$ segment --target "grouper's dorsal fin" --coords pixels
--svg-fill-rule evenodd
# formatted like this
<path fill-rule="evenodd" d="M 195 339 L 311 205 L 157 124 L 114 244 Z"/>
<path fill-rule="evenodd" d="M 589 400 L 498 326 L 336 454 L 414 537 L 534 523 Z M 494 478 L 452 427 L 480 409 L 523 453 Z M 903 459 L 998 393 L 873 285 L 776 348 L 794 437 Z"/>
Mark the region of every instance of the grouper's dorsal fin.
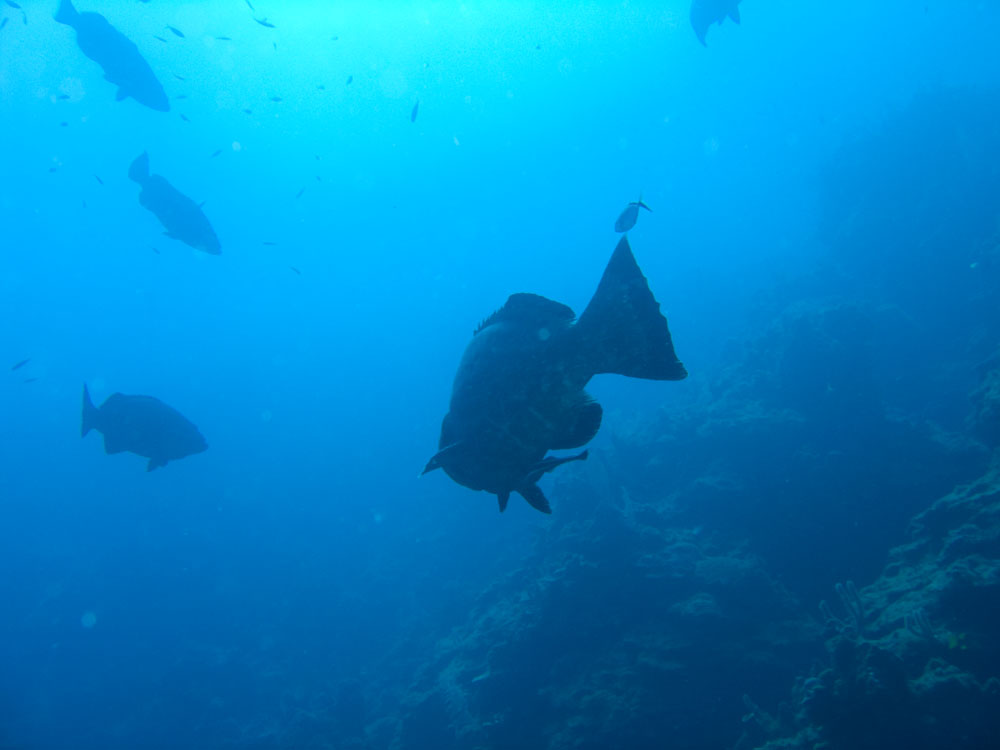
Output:
<path fill-rule="evenodd" d="M 510 296 L 504 306 L 482 321 L 474 332 L 474 336 L 489 326 L 499 323 L 510 322 L 525 325 L 534 325 L 543 326 L 558 323 L 570 324 L 575 318 L 575 313 L 567 306 L 538 295 L 527 293 L 517 293 Z"/>

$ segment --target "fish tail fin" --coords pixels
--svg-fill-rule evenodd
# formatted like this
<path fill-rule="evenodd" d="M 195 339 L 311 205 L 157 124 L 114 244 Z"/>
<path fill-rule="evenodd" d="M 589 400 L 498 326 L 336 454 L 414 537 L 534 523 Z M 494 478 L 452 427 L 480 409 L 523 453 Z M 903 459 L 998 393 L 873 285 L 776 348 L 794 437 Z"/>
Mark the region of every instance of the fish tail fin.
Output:
<path fill-rule="evenodd" d="M 149 176 L 149 158 L 147 152 L 142 152 L 131 164 L 128 171 L 129 178 L 134 181 L 141 184 L 148 180 Z"/>
<path fill-rule="evenodd" d="M 658 380 L 680 380 L 687 376 L 686 370 L 675 354 L 668 325 L 632 253 L 627 238 L 623 236 L 609 261 L 596 292 L 575 326 L 583 364 L 591 374 L 612 373 L 638 378 Z"/>
<path fill-rule="evenodd" d="M 71 0 L 60 0 L 59 6 L 53 18 L 58 22 L 64 24 L 72 25 L 78 16 L 78 13 L 72 4 Z"/>
<path fill-rule="evenodd" d="M 98 429 L 99 411 L 94 405 L 90 397 L 89 391 L 85 383 L 83 388 L 82 405 L 81 437 L 85 437 L 91 429 Z"/>

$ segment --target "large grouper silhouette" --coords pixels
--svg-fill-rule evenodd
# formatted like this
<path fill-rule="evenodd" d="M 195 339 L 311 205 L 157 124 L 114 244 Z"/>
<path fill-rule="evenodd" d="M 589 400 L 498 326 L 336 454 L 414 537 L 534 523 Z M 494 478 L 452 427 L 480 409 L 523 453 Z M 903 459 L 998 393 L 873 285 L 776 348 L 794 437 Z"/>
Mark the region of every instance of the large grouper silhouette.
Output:
<path fill-rule="evenodd" d="M 568 456 L 548 456 L 548 451 L 580 448 L 597 434 L 602 420 L 602 407 L 583 389 L 595 374 L 608 373 L 653 380 L 681 380 L 688 374 L 675 353 L 668 325 L 631 251 L 627 238 L 623 236 L 612 255 L 595 294 L 578 320 L 570 307 L 535 294 L 517 293 L 477 328 L 461 360 L 454 381 L 449 410 L 443 420 L 438 451 L 425 466 L 423 474 L 441 467 L 457 484 L 497 495 L 501 512 L 505 511 L 511 492 L 520 493 L 532 507 L 550 514 L 550 504 L 537 484 L 541 476 L 564 463 L 587 458 L 587 451 Z"/>

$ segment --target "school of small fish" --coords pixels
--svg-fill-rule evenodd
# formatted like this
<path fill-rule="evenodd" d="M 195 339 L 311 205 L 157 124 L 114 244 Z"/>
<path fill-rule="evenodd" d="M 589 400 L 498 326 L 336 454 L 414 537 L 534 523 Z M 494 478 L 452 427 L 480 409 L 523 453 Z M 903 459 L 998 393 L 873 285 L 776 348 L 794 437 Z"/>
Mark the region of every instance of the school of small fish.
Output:
<path fill-rule="evenodd" d="M 148 458 L 147 471 L 166 465 L 168 461 L 203 452 L 208 446 L 195 425 L 173 408 L 150 396 L 115 393 L 98 408 L 84 385 L 81 435 L 95 429 L 103 435 L 107 454 L 127 451 Z M 172 106 L 159 77 L 133 41 L 125 36 L 103 14 L 75 9 L 72 0 L 60 0 L 53 20 L 74 30 L 79 51 L 103 69 L 105 81 L 115 86 L 115 101 L 130 99 L 157 112 L 169 113 Z M 163 226 L 164 236 L 211 255 L 221 255 L 222 245 L 201 204 L 181 192 L 163 176 L 150 172 L 150 156 L 145 152 L 137 156 L 126 169 L 128 178 L 139 185 L 138 203 L 153 214 Z M 739 0 L 693 0 L 690 12 L 691 23 L 699 42 L 704 45 L 707 28 L 728 18 L 739 24 Z M 521 492 L 533 505 L 547 512 L 547 505 L 534 484 L 538 477 L 563 462 L 585 458 L 587 452 L 567 459 L 540 459 L 521 484 L 498 484 L 502 510 L 511 491 Z M 674 359 L 664 321 L 656 334 L 668 344 L 662 372 L 637 376 L 674 379 L 684 376 L 683 367 Z M 634 228 L 641 209 L 652 210 L 640 199 L 628 203 L 615 221 L 614 231 L 625 234 Z M 442 437 L 441 451 L 428 466 L 428 470 L 440 465 L 462 477 L 462 470 L 455 462 L 456 448 Z M 184 30 L 171 24 L 162 25 L 163 32 L 151 36 L 162 44 L 190 43 Z M 252 21 L 265 29 L 276 29 L 278 25 L 258 13 L 250 0 L 245 0 Z M 580 410 L 596 414 L 596 423 L 578 427 L 582 437 L 599 424 L 600 410 L 581 400 Z M 544 319 L 553 313 L 562 314 L 557 303 L 545 302 L 553 307 L 532 310 L 532 315 Z M 28 23 L 28 14 L 16 0 L 3 0 L 3 5 L 20 12 L 23 25 Z M 33 361 L 28 356 L 11 365 L 10 372 L 24 372 Z M 410 124 L 415 124 L 421 109 L 421 98 L 415 98 L 409 113 Z M 614 260 L 629 249 L 624 237 L 612 264 L 626 262 Z M 512 303 L 533 295 L 515 295 L 504 309 L 510 317 Z M 273 93 L 266 98 L 273 104 L 283 103 L 283 96 Z M 171 71 L 172 78 L 185 84 L 189 78 Z M 214 35 L 215 41 L 232 42 L 233 36 Z M 294 201 L 302 198 L 306 191 L 305 185 L 294 194 Z M 220 147 L 207 157 L 214 160 L 224 153 Z M 297 277 L 303 274 L 298 266 L 286 265 Z M 0 31 L 8 25 L 9 16 L 0 17 Z M 39 373 L 25 378 L 22 383 L 37 382 Z M 102 187 L 106 184 L 101 175 L 93 174 L 94 180 Z M 175 94 L 173 101 L 186 101 L 187 93 Z M 61 92 L 54 100 L 67 101 L 71 96 Z M 642 279 L 637 266 L 626 272 Z M 277 241 L 264 240 L 262 246 L 277 247 Z M 354 74 L 348 74 L 344 86 L 352 86 Z M 177 113 L 182 122 L 192 122 L 184 112 Z M 618 365 L 625 374 L 636 376 L 627 366 Z M 58 162 L 47 170 L 54 174 L 62 165 Z M 254 111 L 247 106 L 241 110 L 252 117 Z M 315 89 L 326 92 L 326 84 L 319 83 Z M 659 326 L 658 318 L 654 316 L 650 325 Z M 149 245 L 157 256 L 161 250 Z"/>

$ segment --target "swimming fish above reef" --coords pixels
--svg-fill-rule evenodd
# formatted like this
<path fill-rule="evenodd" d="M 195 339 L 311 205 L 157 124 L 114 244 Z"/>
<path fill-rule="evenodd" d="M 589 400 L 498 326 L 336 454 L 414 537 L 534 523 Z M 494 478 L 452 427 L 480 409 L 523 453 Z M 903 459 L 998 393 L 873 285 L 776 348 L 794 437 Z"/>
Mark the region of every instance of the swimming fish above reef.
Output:
<path fill-rule="evenodd" d="M 221 254 L 221 244 L 211 224 L 199 205 L 176 189 L 162 176 L 150 174 L 148 153 L 144 152 L 133 161 L 129 168 L 128 177 L 143 186 L 138 199 L 141 205 L 156 215 L 164 227 L 166 236 L 180 241 L 196 249 L 215 255 Z"/>
<path fill-rule="evenodd" d="M 634 202 L 630 202 L 617 219 L 614 226 L 616 232 L 623 233 L 628 231 L 633 228 L 637 221 L 640 207 L 650 211 L 652 210 L 643 202 L 640 195 L 639 201 Z"/>
<path fill-rule="evenodd" d="M 83 389 L 81 434 L 83 438 L 93 429 L 103 434 L 106 454 L 113 454 L 127 451 L 148 458 L 147 472 L 170 462 L 207 450 L 207 443 L 195 425 L 173 408 L 151 396 L 114 393 L 98 408 L 93 405 L 86 384 Z"/>
<path fill-rule="evenodd" d="M 535 294 L 517 293 L 478 327 L 462 358 L 454 380 L 450 404 L 442 424 L 438 451 L 425 466 L 423 474 L 440 468 L 461 486 L 497 494 L 501 513 L 506 508 L 511 492 L 519 493 L 537 510 L 550 514 L 551 507 L 537 483 L 541 476 L 566 462 L 586 459 L 587 452 L 561 457 L 547 456 L 548 451 L 579 448 L 596 436 L 602 420 L 602 407 L 583 390 L 594 374 L 609 373 L 654 380 L 681 380 L 688 374 L 675 353 L 667 323 L 633 255 L 626 237 L 621 237 L 593 297 L 578 321 L 570 307 Z"/>
<path fill-rule="evenodd" d="M 690 9 L 690 21 L 698 39 L 703 46 L 707 46 L 705 38 L 709 28 L 714 22 L 721 25 L 727 17 L 731 18 L 736 24 L 740 24 L 740 13 L 738 7 L 740 0 L 693 0 Z"/>
<path fill-rule="evenodd" d="M 70 0 L 60 0 L 60 5 L 54 17 L 57 22 L 71 26 L 76 32 L 78 45 L 85 55 L 99 64 L 104 70 L 106 80 L 118 87 L 115 99 L 120 100 L 130 97 L 153 110 L 165 112 L 170 110 L 169 101 L 162 86 L 147 62 L 142 56 L 135 44 L 113 27 L 102 15 L 90 12 L 78 13 Z"/>

